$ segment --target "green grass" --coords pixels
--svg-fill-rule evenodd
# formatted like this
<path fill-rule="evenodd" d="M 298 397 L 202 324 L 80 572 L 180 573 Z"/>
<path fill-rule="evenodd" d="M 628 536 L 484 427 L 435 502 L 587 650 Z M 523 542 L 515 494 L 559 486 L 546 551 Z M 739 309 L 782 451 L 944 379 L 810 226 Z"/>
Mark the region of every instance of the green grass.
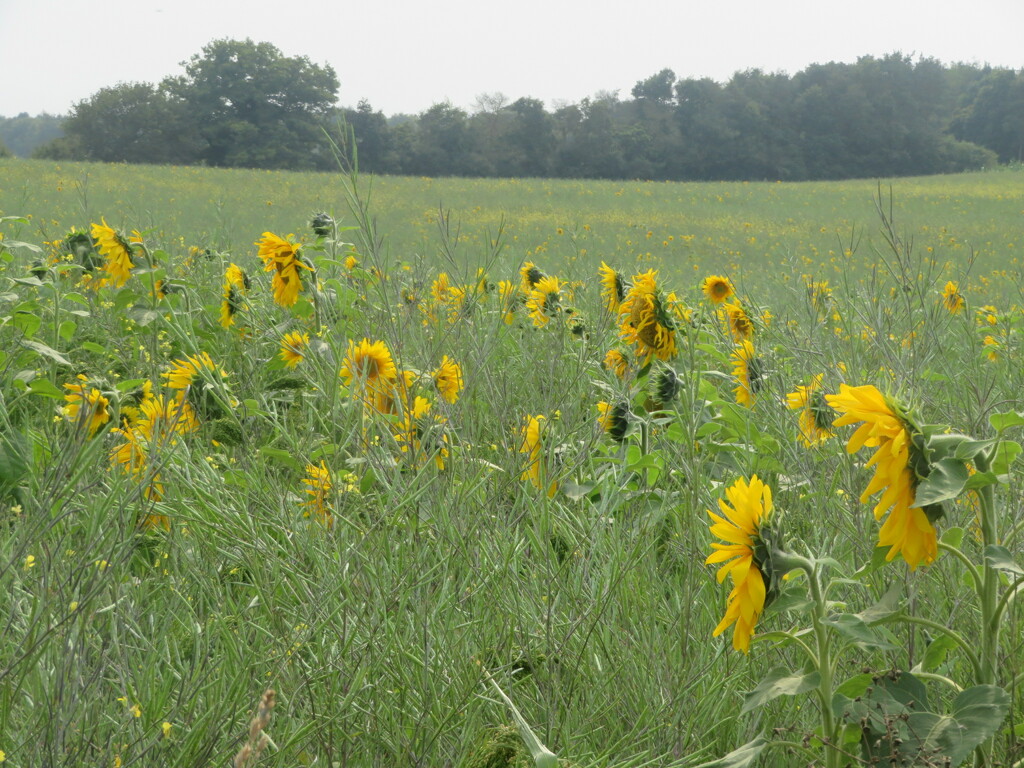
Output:
<path fill-rule="evenodd" d="M 858 498 L 871 474 L 834 439 L 811 451 L 802 446 L 783 396 L 823 372 L 825 392 L 869 382 L 915 405 L 923 421 L 991 437 L 990 415 L 1018 408 L 1021 385 L 1018 237 L 1024 176 L 1009 172 L 893 181 L 895 223 L 887 229 L 875 209 L 878 184 L 669 184 L 384 178 L 360 182 L 352 209 L 343 176 L 47 163 L 0 160 L 0 211 L 32 217 L 3 224 L 5 237 L 41 247 L 11 246 L 0 265 L 0 744 L 10 765 L 224 766 L 243 745 L 253 709 L 267 686 L 279 695 L 261 765 L 462 766 L 484 731 L 511 718 L 484 681 L 488 669 L 548 747 L 579 766 L 699 765 L 763 734 L 798 745 L 770 748 L 761 764 L 781 767 L 809 761 L 799 745 L 819 724 L 812 696 L 784 697 L 741 716 L 742 699 L 771 667 L 800 668 L 796 645 L 757 640 L 746 657 L 712 634 L 728 593 L 705 563 L 711 539 L 706 512 L 737 477 L 756 473 L 770 481 L 790 546 L 839 561 L 833 610 L 859 612 L 900 583 L 910 611 L 973 634 L 978 618 L 959 563 L 949 555 L 911 575 L 902 562 L 853 574 L 872 558 L 878 525 Z M 202 427 L 151 447 L 150 471 L 159 472 L 163 498 L 146 500 L 148 480 L 123 473 L 108 456 L 124 440 L 107 425 L 95 439 L 61 413 L 65 385 L 81 373 L 115 402 L 148 378 L 159 392 L 172 361 L 206 351 L 228 374 L 190 392 Z M 646 414 L 645 376 L 620 381 L 600 364 L 617 339 L 615 319 L 603 310 L 596 271 L 602 260 L 631 275 L 653 268 L 695 315 L 679 328 L 681 394 L 658 422 Z M 350 340 L 384 340 L 401 367 L 428 375 L 446 354 L 462 364 L 466 390 L 450 405 L 422 378 L 415 386 L 443 419 L 449 453 L 442 471 L 429 455 L 404 454 L 394 439 L 395 421 L 367 413 L 337 377 Z M 587 334 L 574 337 L 559 317 L 537 329 L 525 315 L 506 325 L 495 295 L 476 295 L 449 321 L 446 307 L 435 323 L 402 299 L 404 289 L 426 304 L 438 271 L 472 287 L 482 266 L 491 282 L 514 281 L 525 259 L 566 280 Z M 82 271 L 59 261 L 37 282 L 28 275 L 34 261 L 63 257 L 44 244 L 100 219 L 144 234 L 156 262 L 119 289 L 77 285 Z M 263 231 L 295 232 L 313 246 L 307 219 L 319 209 L 334 212 L 361 265 L 345 269 L 346 246 L 308 247 L 322 287 L 315 307 L 308 284 L 294 309 L 276 306 L 254 244 Z M 752 316 L 765 384 L 751 410 L 735 405 L 731 338 L 698 287 L 710 272 L 730 275 Z M 935 636 L 894 623 L 886 650 L 849 646 L 837 674 L 913 667 Z M 560 491 L 550 497 L 523 480 L 522 424 L 534 414 L 546 415 L 545 462 Z M 224 268 L 234 261 L 255 281 L 241 331 L 218 326 Z M 1005 619 L 1002 677 L 1015 701 L 1007 726 L 1020 727 L 1021 616 L 1013 603 Z M 619 447 L 601 432 L 595 404 L 625 398 L 648 425 Z M 333 474 L 331 529 L 305 516 L 307 464 L 323 461 Z M 949 503 L 939 533 L 962 527 L 967 557 L 980 559 L 969 498 Z M 1009 550 L 1020 552 L 1021 498 L 1015 483 L 998 489 Z M 308 331 L 314 343 L 294 372 L 282 370 L 278 346 L 285 331 Z M 794 606 L 764 615 L 757 631 L 799 629 L 807 618 Z M 807 276 L 833 284 L 833 303 L 820 318 L 806 291 Z M 971 674 L 954 651 L 928 668 L 968 686 Z M 960 280 L 968 308 L 950 315 L 939 300 L 946 280 Z M 1006 765 L 1024 757 L 1013 737 L 998 736 L 996 752 Z M 152 279 L 167 279 L 183 289 L 158 300 L 149 291 Z M 140 530 L 148 514 L 167 515 L 171 529 Z M 984 335 L 999 337 L 1001 358 L 987 360 Z M 949 693 L 936 684 L 931 696 L 948 705 Z M 976 309 L 996 303 L 995 323 Z M 422 424 L 424 445 L 439 427 Z"/>

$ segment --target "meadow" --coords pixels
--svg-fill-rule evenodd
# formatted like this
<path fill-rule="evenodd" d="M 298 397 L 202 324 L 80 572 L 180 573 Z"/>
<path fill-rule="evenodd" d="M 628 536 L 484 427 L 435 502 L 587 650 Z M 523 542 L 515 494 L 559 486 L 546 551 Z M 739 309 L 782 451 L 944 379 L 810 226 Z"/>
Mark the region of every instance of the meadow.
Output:
<path fill-rule="evenodd" d="M 1020 434 L 1023 173 L 1012 170 L 877 182 L 689 184 L 402 178 L 0 160 L 0 760 L 13 765 L 552 766 L 576 766 L 1019 765 L 1024 758 L 1022 691 Z"/>

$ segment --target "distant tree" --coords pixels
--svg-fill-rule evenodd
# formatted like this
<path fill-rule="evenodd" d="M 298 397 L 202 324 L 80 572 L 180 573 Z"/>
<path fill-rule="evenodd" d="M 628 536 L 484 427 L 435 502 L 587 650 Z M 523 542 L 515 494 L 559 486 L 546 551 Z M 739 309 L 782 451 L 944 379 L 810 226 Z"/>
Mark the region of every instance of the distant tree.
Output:
<path fill-rule="evenodd" d="M 332 67 L 314 64 L 305 57 L 286 57 L 271 43 L 222 39 L 211 42 L 185 64 L 186 75 L 164 81 L 164 88 L 185 103 L 206 145 L 200 157 L 210 165 L 273 168 L 314 168 L 329 152 L 321 126 L 335 100 L 339 83 Z"/>
<path fill-rule="evenodd" d="M 48 151 L 52 154 L 66 153 L 78 159 L 111 162 L 170 164 L 187 164 L 197 161 L 204 146 L 196 124 L 183 100 L 150 83 L 123 83 L 116 86 L 102 89 L 89 98 L 75 104 L 64 124 L 65 138 Z"/>
<path fill-rule="evenodd" d="M 22 157 L 30 157 L 36 148 L 59 137 L 63 134 L 62 123 L 64 118 L 44 113 L 34 116 L 24 112 L 14 117 L 8 118 L 0 117 L 0 139 L 14 155 Z"/>
<path fill-rule="evenodd" d="M 13 154 L 7 147 L 0 139 L 0 158 L 7 158 L 12 156 Z"/>
<path fill-rule="evenodd" d="M 398 172 L 399 162 L 395 155 L 391 133 L 386 117 L 379 111 L 375 111 L 369 102 L 363 98 L 354 109 L 345 108 L 338 111 L 337 115 L 346 130 L 350 130 L 355 138 L 359 171 L 372 173 Z M 336 141 L 347 141 L 349 137 L 335 137 L 338 125 L 329 121 L 328 131 Z"/>
<path fill-rule="evenodd" d="M 676 75 L 672 69 L 664 69 L 646 79 L 637 82 L 631 92 L 634 99 L 666 103 L 671 102 L 674 96 L 674 86 L 676 82 Z"/>
<path fill-rule="evenodd" d="M 503 143 L 504 162 L 502 166 L 502 175 L 511 176 L 540 177 L 548 175 L 551 171 L 557 145 L 554 117 L 544 110 L 543 102 L 532 98 L 520 98 L 503 110 L 509 120 Z"/>
<path fill-rule="evenodd" d="M 418 175 L 475 175 L 469 161 L 473 148 L 467 122 L 468 114 L 446 101 L 432 106 L 419 116 L 414 155 L 411 159 L 411 171 Z"/>
<path fill-rule="evenodd" d="M 973 84 L 963 99 L 963 105 L 956 113 L 951 125 L 953 134 L 959 139 L 975 143 L 993 150 L 1002 162 L 1024 161 L 1024 72 L 1016 72 L 1009 70 L 993 70 Z"/>

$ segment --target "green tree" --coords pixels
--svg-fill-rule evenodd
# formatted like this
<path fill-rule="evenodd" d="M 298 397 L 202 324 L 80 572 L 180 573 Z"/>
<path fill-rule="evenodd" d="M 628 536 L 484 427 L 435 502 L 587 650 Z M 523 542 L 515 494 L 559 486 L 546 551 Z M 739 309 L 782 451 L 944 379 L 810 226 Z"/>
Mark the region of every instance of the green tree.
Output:
<path fill-rule="evenodd" d="M 45 156 L 66 156 L 93 161 L 168 164 L 187 164 L 197 161 L 204 143 L 184 101 L 161 88 L 148 83 L 123 83 L 116 86 L 102 89 L 89 98 L 77 103 L 64 123 L 65 137 L 38 153 Z"/>
<path fill-rule="evenodd" d="M 33 116 L 23 112 L 12 118 L 0 117 L 0 139 L 14 155 L 22 157 L 30 157 L 36 148 L 59 137 L 63 134 L 62 123 L 64 118 L 46 113 Z"/>
<path fill-rule="evenodd" d="M 271 43 L 222 39 L 211 42 L 185 64 L 185 76 L 165 80 L 165 88 L 186 103 L 206 145 L 200 158 L 212 166 L 274 168 L 315 168 L 330 151 L 323 133 L 322 125 L 336 99 L 339 82 L 332 67 L 314 64 L 306 57 L 286 57 Z"/>
<path fill-rule="evenodd" d="M 964 98 L 964 106 L 958 110 L 952 122 L 952 131 L 957 138 L 978 144 L 995 151 L 1002 162 L 1024 161 L 1024 73 L 1001 69 L 991 71 L 973 85 Z"/>

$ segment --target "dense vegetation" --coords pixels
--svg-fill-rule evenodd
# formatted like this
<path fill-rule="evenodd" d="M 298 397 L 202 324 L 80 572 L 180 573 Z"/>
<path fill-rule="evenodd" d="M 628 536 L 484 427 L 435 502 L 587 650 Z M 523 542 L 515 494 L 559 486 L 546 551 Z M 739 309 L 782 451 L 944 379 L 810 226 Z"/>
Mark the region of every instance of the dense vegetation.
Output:
<path fill-rule="evenodd" d="M 437 103 L 419 115 L 386 116 L 364 100 L 353 108 L 337 108 L 338 78 L 330 66 L 318 66 L 304 57 L 288 57 L 266 42 L 216 40 L 185 64 L 185 74 L 156 83 L 122 83 L 102 90 L 75 105 L 63 124 L 64 136 L 35 149 L 40 157 L 121 162 L 328 170 L 334 164 L 333 144 L 344 144 L 353 128 L 362 171 L 432 176 L 537 177 L 678 180 L 788 180 L 856 178 L 944 173 L 1021 160 L 1024 149 L 1024 72 L 918 59 L 896 53 L 879 58 L 866 55 L 853 64 L 815 64 L 793 75 L 752 70 L 737 73 L 725 84 L 706 79 L 680 79 L 668 68 L 636 84 L 627 100 L 607 91 L 549 111 L 541 101 L 527 97 L 512 100 L 499 93 L 481 95 L 472 114 L 449 103 Z M 8 135 L 0 123 L 0 134 L 17 154 L 24 154 Z"/>

